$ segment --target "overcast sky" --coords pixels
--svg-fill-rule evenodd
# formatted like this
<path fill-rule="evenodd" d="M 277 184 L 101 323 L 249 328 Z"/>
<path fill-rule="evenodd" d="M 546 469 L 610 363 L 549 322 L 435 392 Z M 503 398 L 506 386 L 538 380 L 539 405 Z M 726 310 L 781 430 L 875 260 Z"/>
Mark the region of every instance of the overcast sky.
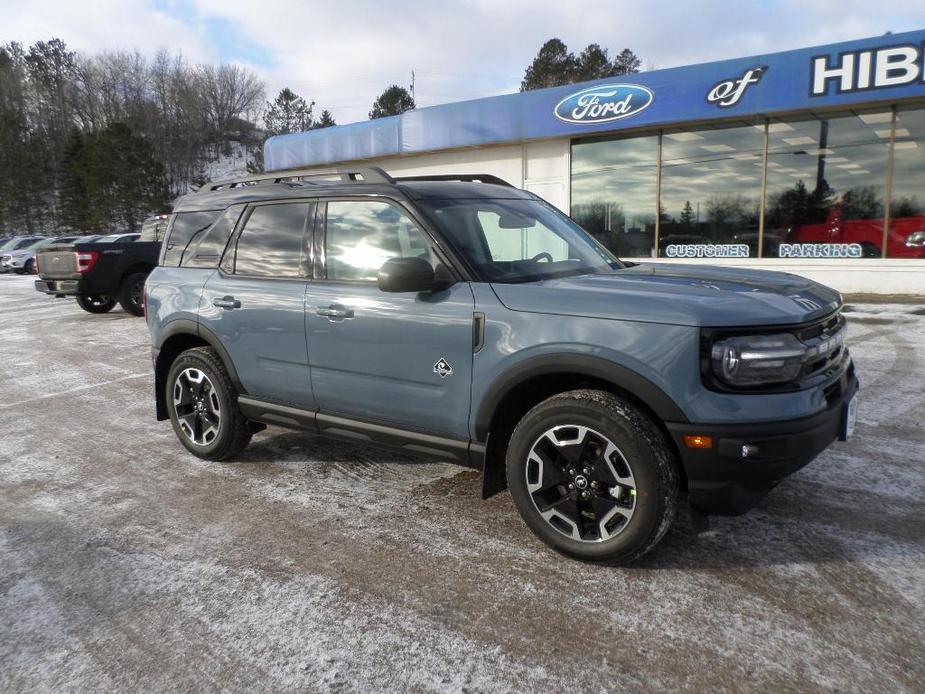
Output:
<path fill-rule="evenodd" d="M 27 45 L 37 40 L 60 37 L 73 49 L 89 53 L 109 49 L 137 49 L 151 56 L 160 46 L 181 52 L 192 61 L 234 61 L 252 68 L 266 80 L 269 97 L 285 86 L 331 110 L 340 124 L 365 119 L 375 97 L 392 82 L 408 86 L 414 69 L 418 107 L 517 91 L 525 69 L 545 39 L 559 36 L 575 53 L 593 41 L 615 53 L 627 46 L 640 56 L 646 69 L 662 68 L 925 28 L 925 0 L 722 0 L 687 1 L 511 0 L 423 1 L 401 0 L 320 2 L 289 0 L 0 0 L 0 43 L 15 41 Z"/>

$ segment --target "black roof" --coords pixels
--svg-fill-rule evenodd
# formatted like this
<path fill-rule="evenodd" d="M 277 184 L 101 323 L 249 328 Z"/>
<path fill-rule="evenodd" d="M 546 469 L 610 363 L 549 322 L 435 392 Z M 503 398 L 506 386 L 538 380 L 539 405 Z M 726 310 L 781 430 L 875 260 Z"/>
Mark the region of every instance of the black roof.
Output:
<path fill-rule="evenodd" d="M 497 199 L 532 199 L 534 195 L 516 188 L 496 177 L 488 175 L 474 175 L 392 178 L 379 169 L 363 169 L 371 174 L 364 180 L 343 179 L 339 180 L 322 179 L 319 175 L 293 172 L 289 175 L 296 179 L 305 176 L 300 180 L 285 179 L 287 172 L 278 172 L 276 180 L 266 175 L 224 183 L 206 184 L 200 191 L 183 196 L 175 205 L 174 212 L 188 212 L 224 209 L 233 204 L 289 199 L 366 195 L 407 198 L 411 200 L 492 198 Z"/>

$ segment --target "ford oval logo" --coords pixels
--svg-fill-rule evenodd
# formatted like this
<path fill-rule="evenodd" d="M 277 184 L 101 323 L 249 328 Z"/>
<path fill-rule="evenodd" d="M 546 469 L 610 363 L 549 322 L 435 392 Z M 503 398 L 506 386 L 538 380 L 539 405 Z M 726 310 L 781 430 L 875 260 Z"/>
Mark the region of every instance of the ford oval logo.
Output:
<path fill-rule="evenodd" d="M 648 87 L 632 84 L 614 84 L 598 86 L 582 90 L 563 99 L 555 106 L 554 114 L 559 120 L 570 123 L 587 124 L 604 123 L 633 116 L 648 107 L 654 100 L 654 93 Z"/>

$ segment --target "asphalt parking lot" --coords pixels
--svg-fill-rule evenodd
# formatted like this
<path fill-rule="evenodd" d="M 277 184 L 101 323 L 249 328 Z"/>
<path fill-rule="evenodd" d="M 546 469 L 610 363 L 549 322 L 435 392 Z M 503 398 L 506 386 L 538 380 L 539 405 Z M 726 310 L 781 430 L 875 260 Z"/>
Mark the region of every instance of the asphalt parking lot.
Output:
<path fill-rule="evenodd" d="M 778 488 L 754 511 L 745 517 L 714 519 L 710 531 L 696 537 L 683 522 L 642 563 L 625 569 L 588 566 L 557 556 L 527 532 L 506 493 L 481 502 L 478 474 L 446 464 L 422 462 L 270 428 L 257 436 L 237 463 L 198 461 L 180 446 L 168 424 L 154 421 L 148 335 L 143 321 L 120 310 L 100 316 L 83 313 L 72 300 L 55 300 L 32 291 L 30 278 L 4 275 L 0 285 L 0 690 L 268 690 L 349 691 L 420 690 L 475 691 L 546 690 L 612 691 L 624 689 L 920 691 L 925 678 L 925 427 L 925 308 L 911 304 L 849 306 L 850 342 L 862 383 L 860 419 L 854 440 L 836 445 Z"/>

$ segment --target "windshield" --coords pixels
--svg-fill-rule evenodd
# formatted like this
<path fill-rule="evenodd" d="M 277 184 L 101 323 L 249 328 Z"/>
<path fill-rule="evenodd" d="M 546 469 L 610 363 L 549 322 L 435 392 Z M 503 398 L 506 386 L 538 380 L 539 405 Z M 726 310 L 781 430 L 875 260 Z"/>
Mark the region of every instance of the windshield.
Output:
<path fill-rule="evenodd" d="M 60 244 L 68 243 L 74 240 L 75 237 L 60 237 L 56 238 L 45 239 L 38 244 L 38 247 L 45 247 Z"/>
<path fill-rule="evenodd" d="M 484 280 L 503 283 L 526 282 L 574 275 L 608 273 L 623 267 L 620 261 L 565 215 L 546 203 L 538 200 L 488 199 L 421 200 L 423 209 L 477 269 Z"/>
<path fill-rule="evenodd" d="M 14 250 L 27 250 L 39 246 L 44 243 L 46 239 L 41 238 L 37 239 L 33 239 L 27 240 L 21 242 L 12 249 Z"/>
<path fill-rule="evenodd" d="M 21 250 L 29 247 L 42 239 L 37 239 L 34 237 L 29 237 L 25 238 L 21 237 L 17 237 L 8 241 L 0 247 L 0 250 L 7 251 L 12 251 Z"/>

